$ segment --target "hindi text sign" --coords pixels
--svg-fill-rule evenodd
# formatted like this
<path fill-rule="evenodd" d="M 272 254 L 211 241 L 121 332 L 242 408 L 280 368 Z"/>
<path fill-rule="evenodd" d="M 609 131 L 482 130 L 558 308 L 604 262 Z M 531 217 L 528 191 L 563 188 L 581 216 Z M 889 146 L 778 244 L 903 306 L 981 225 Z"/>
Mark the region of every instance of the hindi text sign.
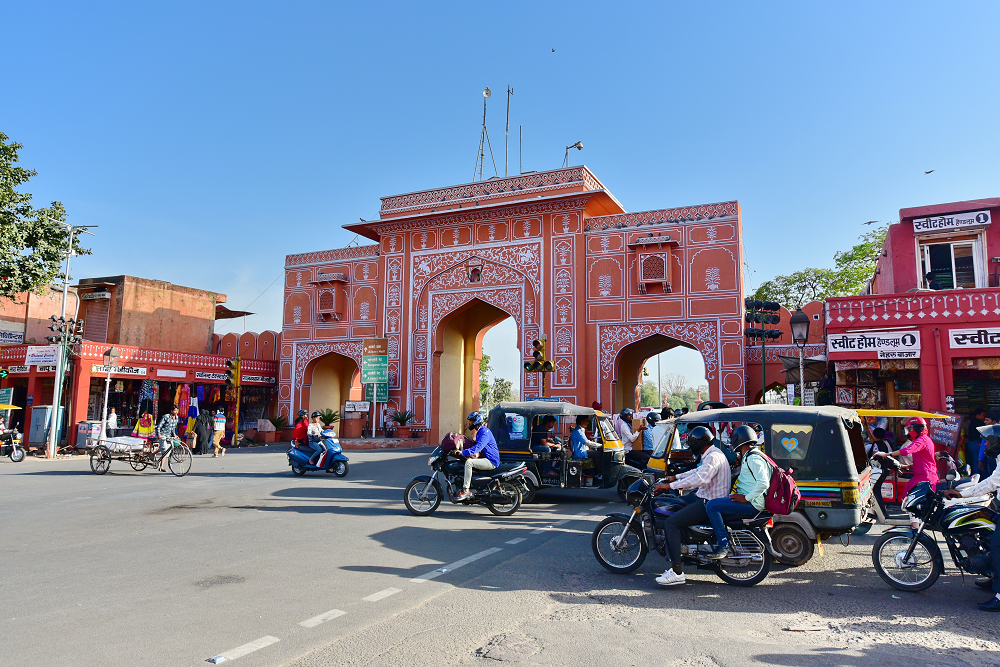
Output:
<path fill-rule="evenodd" d="M 363 339 L 361 378 L 362 384 L 379 383 L 388 383 L 388 339 L 384 338 Z"/>
<path fill-rule="evenodd" d="M 832 334 L 827 337 L 827 353 L 858 352 L 877 352 L 878 359 L 901 359 L 918 358 L 921 350 L 920 333 L 917 329 L 907 331 L 873 332 L 856 332 L 840 334 Z"/>

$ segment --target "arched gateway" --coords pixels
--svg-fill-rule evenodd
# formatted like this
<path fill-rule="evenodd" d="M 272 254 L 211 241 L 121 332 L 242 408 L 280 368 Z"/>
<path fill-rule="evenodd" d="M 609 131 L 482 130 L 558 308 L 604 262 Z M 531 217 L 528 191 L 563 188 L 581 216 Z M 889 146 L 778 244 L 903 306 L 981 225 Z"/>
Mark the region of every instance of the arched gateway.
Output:
<path fill-rule="evenodd" d="M 531 341 L 543 333 L 555 371 L 546 378 L 546 394 L 586 405 L 599 400 L 607 410 L 634 405 L 642 360 L 679 344 L 696 349 L 703 355 L 711 398 L 735 405 L 744 403 L 743 298 L 739 259 L 742 255 L 740 208 L 736 202 L 628 214 L 588 168 L 576 167 L 383 198 L 380 219 L 344 226 L 378 243 L 366 246 L 287 256 L 279 396 L 282 414 L 290 415 L 300 407 L 315 408 L 320 384 L 325 396 L 341 397 L 360 358 L 362 338 L 386 337 L 389 345 L 389 409 L 413 409 L 415 426 L 429 428 L 433 442 L 440 432 L 460 428 L 462 415 L 478 408 L 478 371 L 484 332 L 509 316 L 516 322 L 521 356 L 530 359 Z M 537 373 L 521 376 L 522 396 L 538 395 Z"/>

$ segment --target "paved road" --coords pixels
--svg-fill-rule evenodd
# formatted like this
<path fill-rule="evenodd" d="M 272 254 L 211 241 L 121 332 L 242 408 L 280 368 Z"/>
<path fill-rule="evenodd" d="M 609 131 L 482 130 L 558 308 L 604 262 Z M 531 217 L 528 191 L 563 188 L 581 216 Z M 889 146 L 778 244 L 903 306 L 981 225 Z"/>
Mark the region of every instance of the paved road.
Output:
<path fill-rule="evenodd" d="M 996 665 L 996 618 L 973 609 L 982 592 L 948 575 L 926 594 L 904 595 L 887 588 L 870 568 L 870 537 L 849 546 L 827 545 L 825 555 L 798 569 L 777 568 L 763 584 L 747 590 L 726 586 L 710 574 L 690 573 L 687 586 L 663 591 L 652 580 L 663 566 L 656 554 L 632 577 L 603 572 L 590 553 L 589 531 L 615 498 L 610 492 L 549 493 L 511 518 L 494 517 L 485 510 L 443 506 L 435 516 L 415 519 L 402 507 L 400 490 L 413 475 L 425 472 L 427 451 L 350 452 L 352 467 L 346 480 L 323 474 L 292 477 L 280 450 L 236 451 L 221 459 L 196 457 L 191 474 L 181 479 L 150 471 L 136 473 L 116 462 L 107 476 L 93 476 L 85 460 L 0 462 L 0 620 L 4 620 L 3 663 L 22 665 L 197 665 L 223 654 L 239 665 L 476 665 L 508 661 L 532 665 L 791 665 L 945 664 Z M 810 632 L 788 632 L 788 627 L 807 627 Z"/>

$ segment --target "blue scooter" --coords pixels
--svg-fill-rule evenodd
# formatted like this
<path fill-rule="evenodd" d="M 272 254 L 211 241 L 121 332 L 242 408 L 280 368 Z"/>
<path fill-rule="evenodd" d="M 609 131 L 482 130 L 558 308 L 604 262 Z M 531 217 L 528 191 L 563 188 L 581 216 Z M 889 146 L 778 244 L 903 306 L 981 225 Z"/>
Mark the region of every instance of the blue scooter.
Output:
<path fill-rule="evenodd" d="M 331 473 L 338 477 L 344 477 L 348 474 L 349 466 L 348 459 L 344 454 L 333 429 L 327 429 L 322 432 L 322 443 L 326 451 L 318 455 L 310 451 L 306 451 L 293 444 L 287 453 L 289 464 L 293 473 L 298 476 L 304 475 L 308 471 L 324 470 Z"/>

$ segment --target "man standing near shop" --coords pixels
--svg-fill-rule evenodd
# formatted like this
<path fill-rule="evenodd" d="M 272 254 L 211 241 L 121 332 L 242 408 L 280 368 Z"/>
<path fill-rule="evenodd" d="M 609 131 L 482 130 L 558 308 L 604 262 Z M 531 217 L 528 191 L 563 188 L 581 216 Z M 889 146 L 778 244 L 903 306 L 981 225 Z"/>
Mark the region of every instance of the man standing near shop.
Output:
<path fill-rule="evenodd" d="M 105 429 L 106 437 L 112 438 L 117 435 L 118 419 L 115 408 L 111 407 L 108 414 Z"/>
<path fill-rule="evenodd" d="M 162 472 L 167 472 L 165 467 L 170 446 L 170 440 L 176 436 L 176 430 L 178 423 L 179 407 L 174 405 L 169 412 L 163 415 L 158 422 L 156 429 L 156 434 L 161 454 L 159 469 Z"/>

